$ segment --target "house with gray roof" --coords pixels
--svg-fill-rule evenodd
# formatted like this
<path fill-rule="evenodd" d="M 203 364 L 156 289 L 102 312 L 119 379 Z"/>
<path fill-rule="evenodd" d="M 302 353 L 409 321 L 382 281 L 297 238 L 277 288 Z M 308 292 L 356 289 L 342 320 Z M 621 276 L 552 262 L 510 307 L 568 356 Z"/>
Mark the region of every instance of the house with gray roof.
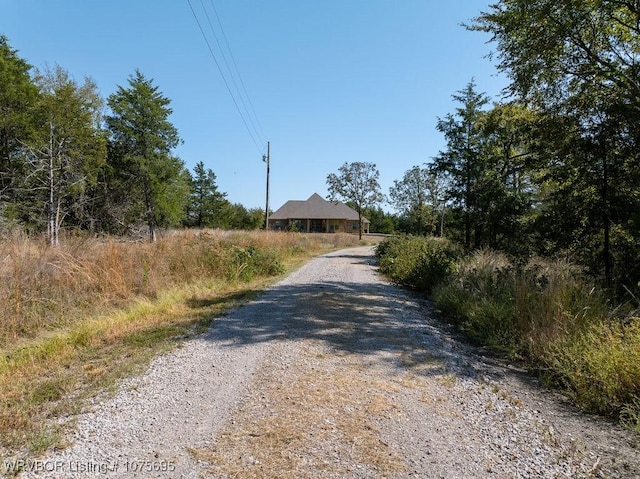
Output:
<path fill-rule="evenodd" d="M 358 212 L 343 203 L 328 201 L 315 193 L 305 201 L 297 200 L 289 200 L 269 217 L 269 230 L 289 230 L 293 229 L 303 232 L 312 232 L 327 233 L 342 232 L 358 234 L 359 223 Z M 362 223 L 363 233 L 368 233 L 370 222 L 367 218 L 362 217 Z"/>

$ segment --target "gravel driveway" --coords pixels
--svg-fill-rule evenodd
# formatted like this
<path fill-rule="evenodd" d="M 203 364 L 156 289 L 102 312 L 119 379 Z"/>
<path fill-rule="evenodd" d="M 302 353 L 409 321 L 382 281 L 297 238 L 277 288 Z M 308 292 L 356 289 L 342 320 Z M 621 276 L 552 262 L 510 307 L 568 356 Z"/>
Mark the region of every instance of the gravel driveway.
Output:
<path fill-rule="evenodd" d="M 379 278 L 369 246 L 333 253 L 314 259 L 253 301 L 216 320 L 209 332 L 156 359 L 143 376 L 123 381 L 117 396 L 99 401 L 80 417 L 68 449 L 30 464 L 39 473 L 24 473 L 20 476 L 74 477 L 355 478 L 574 478 L 589 477 L 640 478 L 638 438 L 603 420 L 582 415 L 542 388 L 513 366 L 484 358 L 478 351 L 465 346 L 436 319 L 428 302 Z"/>

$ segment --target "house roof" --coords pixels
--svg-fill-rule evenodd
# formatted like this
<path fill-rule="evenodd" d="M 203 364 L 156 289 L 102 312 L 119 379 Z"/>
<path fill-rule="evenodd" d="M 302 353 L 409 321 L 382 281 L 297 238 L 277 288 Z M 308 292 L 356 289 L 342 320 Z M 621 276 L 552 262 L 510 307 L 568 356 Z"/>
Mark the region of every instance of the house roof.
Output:
<path fill-rule="evenodd" d="M 316 193 L 315 193 L 305 201 L 297 200 L 292 200 L 288 201 L 276 211 L 268 217 L 271 220 L 318 219 L 358 220 L 358 213 L 344 203 L 328 201 L 324 199 Z M 362 220 L 364 224 L 370 221 L 363 216 Z"/>

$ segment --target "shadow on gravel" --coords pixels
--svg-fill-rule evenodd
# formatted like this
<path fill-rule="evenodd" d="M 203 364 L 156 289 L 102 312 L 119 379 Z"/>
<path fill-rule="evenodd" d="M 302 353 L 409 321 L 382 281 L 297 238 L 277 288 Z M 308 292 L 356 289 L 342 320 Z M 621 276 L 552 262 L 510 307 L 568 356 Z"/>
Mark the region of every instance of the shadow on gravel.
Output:
<path fill-rule="evenodd" d="M 377 264 L 377 259 L 374 257 L 344 253 L 342 254 L 334 254 L 330 256 L 321 256 L 315 259 L 321 259 L 330 260 L 334 258 L 344 258 L 352 260 L 351 264 L 355 264 L 372 265 Z"/>
<path fill-rule="evenodd" d="M 250 303 L 229 312 L 227 316 L 216 319 L 206 338 L 222 347 L 239 347 L 249 344 L 272 341 L 312 339 L 324 342 L 334 351 L 365 356 L 385 354 L 393 366 L 405 368 L 419 368 L 423 374 L 441 374 L 451 371 L 438 367 L 439 359 L 449 355 L 441 339 L 426 316 L 432 313 L 427 302 L 416 297 L 410 292 L 386 283 L 322 282 L 294 285 L 280 285 L 260 296 Z M 371 264 L 372 257 L 344 255 L 358 264 Z M 433 364 L 430 368 L 422 371 L 424 364 Z M 460 361 L 451 354 L 452 361 Z"/>
<path fill-rule="evenodd" d="M 234 292 L 223 296 L 215 296 L 211 298 L 192 298 L 187 300 L 187 305 L 191 308 L 197 309 L 226 304 L 248 299 L 252 299 L 258 296 L 260 292 L 256 290 L 251 290 L 247 291 Z"/>

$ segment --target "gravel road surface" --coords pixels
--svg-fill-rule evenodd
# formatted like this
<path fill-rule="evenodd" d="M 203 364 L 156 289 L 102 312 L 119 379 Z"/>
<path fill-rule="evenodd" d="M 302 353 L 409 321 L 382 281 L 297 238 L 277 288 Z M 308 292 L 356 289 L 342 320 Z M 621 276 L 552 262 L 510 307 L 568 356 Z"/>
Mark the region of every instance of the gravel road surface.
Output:
<path fill-rule="evenodd" d="M 555 478 L 640 478 L 638 438 L 603 420 L 583 415 L 543 388 L 516 367 L 483 357 L 480 351 L 463 345 L 437 318 L 430 303 L 379 278 L 370 246 L 339 251 L 316 258 L 251 302 L 216 320 L 208 333 L 187 341 L 175 351 L 157 358 L 144 375 L 123 381 L 116 396 L 95 399 L 89 411 L 80 416 L 69 438 L 70 447 L 34 461 L 20 477 L 101 478 L 159 477 L 166 478 Z"/>

